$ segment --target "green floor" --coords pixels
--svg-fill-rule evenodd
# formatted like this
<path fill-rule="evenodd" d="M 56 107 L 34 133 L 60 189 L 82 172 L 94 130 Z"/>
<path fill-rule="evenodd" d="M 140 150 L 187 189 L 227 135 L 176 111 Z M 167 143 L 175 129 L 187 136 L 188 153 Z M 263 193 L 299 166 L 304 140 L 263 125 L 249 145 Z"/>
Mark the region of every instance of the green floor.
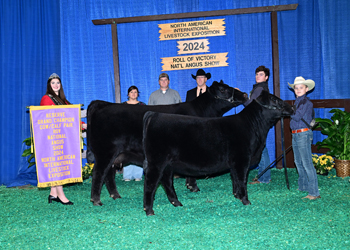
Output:
<path fill-rule="evenodd" d="M 327 176 L 318 176 L 321 199 L 313 201 L 300 199 L 307 194 L 297 191 L 297 175 L 294 169 L 288 169 L 291 186 L 290 192 L 286 187 L 283 171 L 273 169 L 271 184 L 248 185 L 248 195 L 252 205 L 246 206 L 233 197 L 229 174 L 205 180 L 198 180 L 199 193 L 191 193 L 184 187 L 185 179 L 175 179 L 175 188 L 183 207 L 173 207 L 168 201 L 162 188 L 158 189 L 154 206 L 155 216 L 147 217 L 143 209 L 143 182 L 122 182 L 122 175 L 117 175 L 116 180 L 119 192 L 123 198 L 115 201 L 110 197 L 104 186 L 100 197 L 105 206 L 95 208 L 90 201 L 91 178 L 82 184 L 65 187 L 65 194 L 75 203 L 72 207 L 59 204 L 47 204 L 49 189 L 39 189 L 31 187 L 25 189 L 0 187 L 0 249 L 350 249 L 350 188 L 349 177 L 343 178 L 335 177 L 335 169 Z M 254 169 L 249 176 L 250 181 L 258 172 Z"/>

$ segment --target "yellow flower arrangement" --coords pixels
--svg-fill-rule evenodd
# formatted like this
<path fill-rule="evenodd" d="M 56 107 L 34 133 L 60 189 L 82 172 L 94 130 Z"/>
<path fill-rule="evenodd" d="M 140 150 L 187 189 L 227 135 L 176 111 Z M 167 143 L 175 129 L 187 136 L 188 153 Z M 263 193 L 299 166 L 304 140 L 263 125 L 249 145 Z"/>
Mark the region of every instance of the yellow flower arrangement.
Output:
<path fill-rule="evenodd" d="M 312 157 L 313 164 L 318 174 L 325 174 L 332 170 L 334 166 L 334 161 L 333 157 L 327 155 L 323 155 L 319 156 L 317 154 L 313 154 Z"/>
<path fill-rule="evenodd" d="M 93 166 L 94 168 L 94 163 L 86 163 L 84 167 L 82 169 L 82 175 L 83 179 L 87 179 L 91 177 L 89 176 L 92 176 Z"/>

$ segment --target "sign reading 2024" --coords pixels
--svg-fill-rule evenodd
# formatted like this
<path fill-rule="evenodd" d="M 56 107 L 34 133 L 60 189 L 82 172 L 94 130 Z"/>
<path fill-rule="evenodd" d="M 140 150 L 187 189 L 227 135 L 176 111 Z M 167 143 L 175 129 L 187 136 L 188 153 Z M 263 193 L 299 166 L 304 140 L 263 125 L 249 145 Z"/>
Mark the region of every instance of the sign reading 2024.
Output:
<path fill-rule="evenodd" d="M 181 54 L 198 53 L 209 52 L 209 43 L 208 39 L 200 39 L 196 40 L 191 40 L 181 41 L 177 41 L 178 45 L 178 52 L 179 56 Z"/>

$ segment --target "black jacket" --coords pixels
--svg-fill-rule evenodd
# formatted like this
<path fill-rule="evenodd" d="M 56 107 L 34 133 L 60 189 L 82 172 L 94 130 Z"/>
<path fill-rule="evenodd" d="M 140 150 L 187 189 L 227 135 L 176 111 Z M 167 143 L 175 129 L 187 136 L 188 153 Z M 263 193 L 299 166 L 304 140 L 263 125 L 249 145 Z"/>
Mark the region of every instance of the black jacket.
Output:
<path fill-rule="evenodd" d="M 197 87 L 196 87 L 192 89 L 187 91 L 186 98 L 186 102 L 187 102 L 191 101 L 197 97 Z M 205 87 L 208 89 L 208 86 Z"/>
<path fill-rule="evenodd" d="M 251 92 L 250 93 L 249 99 L 245 104 L 244 102 L 244 106 L 246 106 L 252 102 L 252 100 L 256 99 L 261 93 L 264 90 L 268 92 L 269 92 L 268 83 L 266 82 L 260 82 L 262 83 L 257 83 L 253 85 L 253 88 Z"/>

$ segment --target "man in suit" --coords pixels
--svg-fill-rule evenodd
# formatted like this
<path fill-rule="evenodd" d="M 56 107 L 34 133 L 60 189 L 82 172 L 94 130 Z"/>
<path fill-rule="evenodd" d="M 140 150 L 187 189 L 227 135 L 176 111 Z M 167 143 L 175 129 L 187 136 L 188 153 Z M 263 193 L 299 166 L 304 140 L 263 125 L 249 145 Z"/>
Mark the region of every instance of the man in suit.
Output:
<path fill-rule="evenodd" d="M 211 78 L 211 74 L 209 73 L 204 73 L 206 72 L 202 69 L 198 69 L 196 75 L 191 74 L 193 79 L 195 79 L 197 84 L 197 86 L 196 87 L 192 89 L 187 91 L 186 96 L 186 102 L 192 101 L 193 100 L 197 97 L 203 93 L 207 91 L 206 81 Z M 190 185 L 189 182 L 190 181 L 187 177 L 186 180 L 186 185 L 188 186 Z M 174 178 L 179 178 L 180 176 L 178 175 L 174 175 Z"/>
<path fill-rule="evenodd" d="M 206 85 L 206 81 L 211 78 L 211 74 L 209 73 L 204 73 L 206 72 L 202 69 L 199 69 L 197 72 L 196 76 L 192 74 L 191 74 L 194 79 L 196 80 L 197 84 L 198 85 L 194 88 L 188 91 L 187 90 L 186 98 L 186 102 L 193 100 L 201 94 L 205 92 L 206 92 L 207 87 Z"/>

